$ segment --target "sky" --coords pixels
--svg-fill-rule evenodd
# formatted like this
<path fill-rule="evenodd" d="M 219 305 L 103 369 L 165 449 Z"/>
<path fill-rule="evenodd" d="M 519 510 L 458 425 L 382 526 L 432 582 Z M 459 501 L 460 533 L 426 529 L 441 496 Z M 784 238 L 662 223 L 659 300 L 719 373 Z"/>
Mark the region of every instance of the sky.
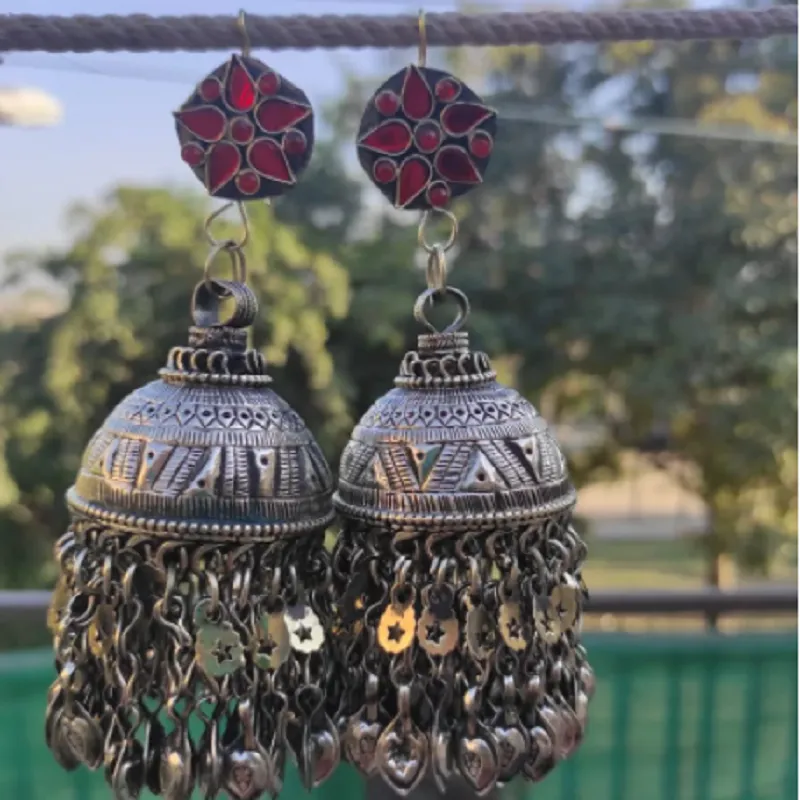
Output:
<path fill-rule="evenodd" d="M 64 216 L 71 202 L 99 199 L 113 185 L 128 182 L 154 185 L 179 184 L 200 186 L 179 158 L 172 113 L 186 98 L 197 81 L 228 57 L 223 51 L 208 53 L 108 53 L 76 54 L 10 53 L 0 65 L 0 86 L 38 88 L 59 101 L 65 115 L 57 126 L 40 129 L 0 127 L 0 255 L 15 250 L 57 246 L 69 239 Z M 285 0 L 173 0 L 51 0 L 0 0 L 0 13 L 80 14 L 126 13 L 171 14 L 238 14 L 240 7 L 255 13 L 281 13 L 289 5 L 294 14 L 383 14 L 416 13 L 421 0 Z M 344 69 L 379 76 L 385 55 L 378 51 L 284 51 L 273 53 L 258 49 L 253 53 L 304 89 L 316 107 L 340 93 Z M 430 12 L 456 10 L 455 0 L 427 0 L 421 4 Z M 524 0 L 504 0 L 494 3 L 484 1 L 484 6 L 495 5 L 498 10 L 517 10 L 532 5 Z M 562 9 L 589 6 L 588 0 L 537 4 Z M 429 63 L 436 65 L 436 50 L 429 53 Z M 703 0 L 698 5 L 716 5 L 708 0 Z M 599 3 L 612 8 L 613 2 Z"/>

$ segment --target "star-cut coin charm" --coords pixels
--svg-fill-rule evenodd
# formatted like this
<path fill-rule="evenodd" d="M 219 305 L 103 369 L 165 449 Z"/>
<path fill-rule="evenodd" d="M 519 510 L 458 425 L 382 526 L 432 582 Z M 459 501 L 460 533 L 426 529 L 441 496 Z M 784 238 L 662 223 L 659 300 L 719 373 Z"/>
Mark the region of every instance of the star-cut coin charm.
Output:
<path fill-rule="evenodd" d="M 446 207 L 451 200 L 481 183 L 494 145 L 496 128 L 496 112 L 490 108 L 464 83 L 448 73 L 435 69 L 410 65 L 388 79 L 371 98 L 363 115 L 357 138 L 359 161 L 372 181 L 397 208 L 427 210 Z"/>
<path fill-rule="evenodd" d="M 277 196 L 292 188 L 310 160 L 314 141 L 313 114 L 309 99 L 303 91 L 262 62 L 249 56 L 233 55 L 225 64 L 221 65 L 200 82 L 185 103 L 174 113 L 182 158 L 204 184 L 210 195 L 229 200 L 251 200 Z"/>

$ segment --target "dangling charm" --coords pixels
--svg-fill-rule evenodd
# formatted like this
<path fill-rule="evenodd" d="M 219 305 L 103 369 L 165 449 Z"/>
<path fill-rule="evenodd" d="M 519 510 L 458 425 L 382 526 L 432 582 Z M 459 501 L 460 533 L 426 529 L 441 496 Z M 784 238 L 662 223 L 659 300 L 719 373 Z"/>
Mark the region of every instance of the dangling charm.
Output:
<path fill-rule="evenodd" d="M 576 499 L 564 458 L 546 422 L 518 392 L 499 385 L 487 355 L 471 350 L 464 326 L 470 310 L 466 295 L 447 283 L 446 253 L 456 241 L 457 223 L 451 212 L 439 210 L 452 222 L 448 243 L 430 245 L 424 236 L 430 213 L 481 181 L 494 138 L 495 115 L 460 80 L 422 65 L 399 72 L 378 91 L 365 114 L 357 146 L 362 164 L 395 206 L 424 210 L 419 239 L 428 254 L 427 288 L 416 301 L 414 316 L 428 329 L 401 363 L 394 389 L 376 402 L 359 421 L 342 456 L 334 502 L 344 522 L 333 555 L 334 593 L 341 627 L 336 647 L 350 677 L 333 712 L 344 737 L 344 755 L 367 775 L 377 772 L 401 795 L 415 788 L 428 766 L 441 789 L 456 770 L 480 796 L 520 775 L 536 781 L 574 751 L 582 736 L 594 679 L 578 641 L 584 591 L 580 569 L 586 550 L 570 522 Z M 426 318 L 428 307 L 441 300 L 454 301 L 458 312 L 452 324 L 440 332 Z M 365 738 L 378 745 L 363 752 Z"/>
<path fill-rule="evenodd" d="M 58 677 L 50 689 L 46 728 L 47 742 L 64 768 L 102 766 L 117 799 L 136 798 L 144 788 L 170 800 L 188 800 L 197 786 L 207 798 L 222 792 L 240 800 L 279 794 L 287 752 L 295 759 L 308 789 L 325 779 L 338 763 L 338 733 L 325 709 L 325 689 L 331 667 L 326 617 L 331 562 L 322 539 L 333 517 L 331 472 L 320 449 L 301 418 L 272 390 L 262 354 L 247 347 L 247 330 L 257 317 L 257 301 L 247 283 L 244 256 L 239 242 L 214 243 L 204 277 L 194 290 L 188 345 L 172 348 L 158 379 L 132 393 L 115 408 L 88 445 L 74 486 L 67 493 L 72 525 L 56 546 L 61 574 L 52 612 Z M 286 189 L 305 161 L 311 144 L 310 111 L 287 105 L 295 91 L 282 77 L 257 69 L 253 59 L 235 57 L 194 92 L 207 105 L 195 116 L 180 111 L 178 123 L 210 144 L 203 152 L 209 191 L 223 197 L 264 196 Z M 222 173 L 218 153 L 246 118 L 254 114 L 259 131 L 248 146 L 250 162 L 260 177 L 257 191 L 243 190 L 243 172 Z M 280 132 L 283 161 L 293 178 L 282 182 L 252 155 L 260 141 L 266 150 Z M 233 280 L 214 279 L 208 268 L 223 250 L 233 262 Z M 262 95 L 284 103 L 286 131 L 264 110 L 272 108 Z M 287 152 L 286 141 L 292 131 L 304 131 L 305 155 Z M 199 119 L 214 120 L 215 129 L 198 129 Z M 223 301 L 231 307 L 229 318 L 219 319 Z"/>

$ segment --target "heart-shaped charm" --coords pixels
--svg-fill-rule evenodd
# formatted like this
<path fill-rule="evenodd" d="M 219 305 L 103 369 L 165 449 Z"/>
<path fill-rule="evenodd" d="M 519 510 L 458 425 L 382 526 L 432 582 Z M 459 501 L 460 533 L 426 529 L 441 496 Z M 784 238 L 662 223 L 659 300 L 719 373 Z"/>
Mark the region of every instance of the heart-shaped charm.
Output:
<path fill-rule="evenodd" d="M 111 775 L 110 783 L 115 800 L 138 800 L 144 785 L 144 767 L 142 758 L 143 752 L 141 744 L 137 741 L 125 745 L 119 755 Z"/>
<path fill-rule="evenodd" d="M 449 732 L 439 728 L 438 719 L 430 736 L 431 766 L 434 780 L 441 793 L 445 794 L 447 781 L 452 775 L 454 759 L 453 755 L 452 738 Z"/>
<path fill-rule="evenodd" d="M 578 678 L 580 686 L 590 699 L 592 698 L 595 692 L 596 685 L 596 681 L 594 672 L 588 664 L 584 664 L 580 669 Z"/>
<path fill-rule="evenodd" d="M 202 795 L 206 797 L 214 797 L 221 791 L 223 778 L 223 761 L 219 748 L 219 733 L 216 722 L 212 722 L 201 740 L 198 750 L 199 756 L 197 766 L 197 784 Z"/>
<path fill-rule="evenodd" d="M 488 737 L 464 737 L 459 741 L 458 750 L 458 763 L 461 774 L 479 796 L 486 794 L 495 786 L 498 775 L 498 762 L 496 750 Z"/>
<path fill-rule="evenodd" d="M 270 769 L 266 758 L 259 752 L 248 750 L 239 750 L 229 754 L 226 767 L 224 781 L 225 789 L 230 795 L 238 800 L 254 800 L 266 791 L 270 784 Z"/>
<path fill-rule="evenodd" d="M 536 726 L 529 731 L 529 747 L 527 756 L 522 765 L 522 771 L 528 779 L 534 782 L 542 780 L 552 769 L 555 765 L 552 742 L 546 730 L 540 726 Z"/>
<path fill-rule="evenodd" d="M 79 764 L 84 764 L 91 769 L 96 769 L 103 760 L 103 736 L 99 724 L 87 714 L 80 706 L 75 705 L 75 715 L 67 716 L 63 708 L 57 715 L 53 723 L 53 751 L 59 763 L 67 769 L 73 769 Z"/>
<path fill-rule="evenodd" d="M 562 714 L 555 708 L 545 702 L 538 710 L 540 724 L 547 732 L 553 745 L 553 754 L 556 759 L 564 759 L 566 750 L 570 737 L 570 733 L 567 729 L 566 721 Z"/>
<path fill-rule="evenodd" d="M 497 747 L 498 769 L 498 780 L 504 783 L 510 781 L 518 773 L 522 763 L 526 756 L 529 748 L 529 741 L 527 732 L 517 727 L 498 727 L 493 728 L 493 734 Z"/>
<path fill-rule="evenodd" d="M 310 783 L 312 789 L 321 785 L 334 771 L 339 764 L 340 756 L 339 738 L 333 723 L 329 721 L 327 729 L 320 730 L 309 734 L 307 746 Z"/>
<path fill-rule="evenodd" d="M 363 774 L 367 777 L 371 777 L 377 771 L 376 756 L 377 742 L 384 727 L 377 722 L 369 723 L 360 718 L 360 714 L 350 719 L 344 734 L 344 741 L 346 758 L 352 764 Z"/>
<path fill-rule="evenodd" d="M 397 718 L 384 731 L 378 739 L 376 758 L 379 772 L 385 781 L 401 796 L 409 794 L 420 782 L 425 774 L 429 759 L 428 742 L 413 725 L 410 731 L 401 733 L 397 731 Z"/>
<path fill-rule="evenodd" d="M 588 721 L 589 696 L 585 691 L 580 691 L 576 693 L 575 706 L 575 714 L 579 728 L 579 740 L 582 740 Z"/>

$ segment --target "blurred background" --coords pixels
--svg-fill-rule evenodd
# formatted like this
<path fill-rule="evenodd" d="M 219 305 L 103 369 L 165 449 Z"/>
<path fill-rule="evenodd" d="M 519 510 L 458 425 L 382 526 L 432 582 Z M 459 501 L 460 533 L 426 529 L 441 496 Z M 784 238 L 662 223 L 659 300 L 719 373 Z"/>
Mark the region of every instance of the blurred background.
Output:
<path fill-rule="evenodd" d="M 503 382 L 516 386 L 556 426 L 580 492 L 579 521 L 591 549 L 585 576 L 591 595 L 585 635 L 599 679 L 587 740 L 578 756 L 534 789 L 511 785 L 502 794 L 563 800 L 789 800 L 797 790 L 797 40 L 777 37 L 763 42 L 635 43 L 431 51 L 428 64 L 453 70 L 500 112 L 498 142 L 484 185 L 455 206 L 461 229 L 450 280 L 470 296 L 472 341 L 490 354 Z M 111 408 L 160 369 L 169 348 L 186 340 L 190 295 L 206 257 L 203 221 L 212 206 L 180 158 L 171 113 L 225 54 L 8 54 L 0 65 L 0 590 L 0 764 L 0 795 L 25 800 L 86 800 L 108 796 L 99 776 L 61 774 L 43 745 L 44 694 L 51 677 L 42 593 L 55 581 L 50 547 L 67 524 L 62 495 L 74 477 L 84 445 Z M 359 171 L 353 139 L 364 103 L 381 81 L 417 54 L 411 52 L 254 53 L 307 91 L 318 113 L 317 141 L 313 162 L 296 189 L 269 207 L 254 204 L 248 264 L 263 312 L 254 332 L 283 396 L 305 417 L 334 465 L 356 419 L 388 388 L 416 331 L 410 308 L 424 281 L 413 215 L 395 214 Z M 416 13 L 418 4 L 397 0 L 294 0 L 290 9 L 255 2 L 252 13 Z M 118 0 L 113 13 L 237 14 L 241 0 Z M 426 11 L 621 8 L 621 3 L 429 2 Z M 103 14 L 112 10 L 98 0 L 0 1 L 0 12 Z M 343 769 L 334 785 L 316 793 L 360 797 L 365 789 Z M 643 2 L 634 7 L 712 7 L 714 3 Z M 293 783 L 284 797 L 303 794 Z"/>

